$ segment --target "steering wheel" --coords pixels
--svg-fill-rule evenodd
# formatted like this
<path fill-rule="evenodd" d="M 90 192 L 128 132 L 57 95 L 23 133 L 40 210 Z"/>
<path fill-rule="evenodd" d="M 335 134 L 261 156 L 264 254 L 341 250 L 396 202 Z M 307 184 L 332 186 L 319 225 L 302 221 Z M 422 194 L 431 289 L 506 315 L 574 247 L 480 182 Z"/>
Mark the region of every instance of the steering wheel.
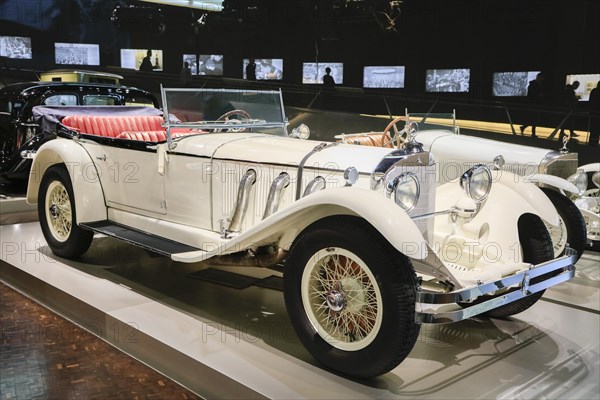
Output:
<path fill-rule="evenodd" d="M 407 117 L 402 116 L 394 119 L 390 122 L 384 130 L 381 139 L 381 147 L 389 147 L 390 143 L 394 147 L 399 148 L 401 144 L 405 142 L 407 134 L 406 129 L 398 130 L 396 124 L 401 121 L 405 121 L 403 120 Z M 393 127 L 394 131 L 394 136 L 390 135 L 390 131 Z M 393 145 L 394 141 L 396 142 L 395 146 Z"/>
<path fill-rule="evenodd" d="M 248 119 L 246 120 L 252 119 L 248 112 L 240 109 L 235 109 L 225 113 L 218 118 L 215 122 L 220 122 L 222 121 L 228 123 L 240 124 L 242 119 Z M 215 128 L 212 132 L 244 132 L 247 128 L 232 128 L 230 127 L 226 129 Z M 234 116 L 240 117 L 242 118 L 230 118 Z"/>

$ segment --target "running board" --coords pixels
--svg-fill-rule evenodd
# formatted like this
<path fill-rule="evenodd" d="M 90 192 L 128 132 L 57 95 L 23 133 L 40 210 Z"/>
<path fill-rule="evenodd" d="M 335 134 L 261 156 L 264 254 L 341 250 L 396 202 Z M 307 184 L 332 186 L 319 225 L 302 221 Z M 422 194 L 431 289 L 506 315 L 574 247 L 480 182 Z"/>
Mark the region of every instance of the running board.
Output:
<path fill-rule="evenodd" d="M 147 233 L 122 225 L 106 220 L 79 224 L 80 227 L 115 238 L 145 249 L 170 257 L 174 254 L 183 253 L 193 253 L 202 252 L 202 250 L 194 247 L 179 243 L 169 239 Z"/>

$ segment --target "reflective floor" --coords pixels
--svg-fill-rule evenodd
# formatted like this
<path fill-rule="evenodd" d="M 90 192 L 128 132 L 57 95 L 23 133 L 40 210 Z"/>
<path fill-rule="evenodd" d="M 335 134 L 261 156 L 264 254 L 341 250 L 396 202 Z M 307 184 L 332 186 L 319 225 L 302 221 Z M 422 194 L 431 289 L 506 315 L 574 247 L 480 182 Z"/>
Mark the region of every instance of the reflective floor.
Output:
<path fill-rule="evenodd" d="M 416 345 L 406 360 L 390 373 L 369 381 L 349 380 L 324 369 L 310 356 L 297 339 L 289 322 L 281 291 L 251 285 L 243 290 L 192 278 L 191 273 L 210 267 L 206 264 L 181 264 L 105 237 L 97 237 L 90 250 L 78 261 L 58 260 L 47 248 L 37 222 L 1 226 L 1 279 L 68 317 L 115 346 L 159 370 L 202 396 L 228 398 L 266 397 L 271 398 L 405 398 L 448 399 L 513 398 L 524 399 L 585 399 L 600 398 L 600 255 L 586 251 L 578 263 L 576 278 L 548 291 L 534 307 L 508 320 L 473 319 L 443 326 L 423 325 Z M 269 270 L 231 268 L 261 278 L 279 273 Z"/>

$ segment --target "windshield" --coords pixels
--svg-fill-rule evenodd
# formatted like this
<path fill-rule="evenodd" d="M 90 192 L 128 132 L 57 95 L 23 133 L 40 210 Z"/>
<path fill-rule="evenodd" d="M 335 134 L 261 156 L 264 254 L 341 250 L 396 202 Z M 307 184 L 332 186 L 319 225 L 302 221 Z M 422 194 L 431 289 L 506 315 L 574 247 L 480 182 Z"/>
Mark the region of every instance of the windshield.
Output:
<path fill-rule="evenodd" d="M 161 92 L 165 115 L 170 115 L 165 125 L 169 128 L 189 127 L 218 132 L 230 131 L 235 132 L 256 132 L 280 135 L 287 135 L 286 126 L 287 121 L 284 112 L 281 91 L 230 90 L 230 89 L 161 88 Z"/>

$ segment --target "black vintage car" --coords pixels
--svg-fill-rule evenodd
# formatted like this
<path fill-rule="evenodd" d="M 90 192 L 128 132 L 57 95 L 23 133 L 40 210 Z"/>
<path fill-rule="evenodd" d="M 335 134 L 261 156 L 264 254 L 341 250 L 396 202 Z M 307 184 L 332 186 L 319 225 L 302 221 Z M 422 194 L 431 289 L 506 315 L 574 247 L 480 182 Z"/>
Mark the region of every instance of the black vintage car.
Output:
<path fill-rule="evenodd" d="M 54 138 L 53 134 L 43 132 L 33 119 L 32 110 L 34 106 L 42 105 L 51 106 L 74 106 L 85 105 L 90 106 L 97 105 L 102 106 L 123 105 L 159 107 L 158 101 L 152 93 L 137 88 L 119 85 L 95 83 L 41 82 L 27 82 L 8 85 L 0 90 L 0 176 L 1 180 L 20 181 L 27 181 L 31 164 L 31 160 L 27 158 L 28 151 L 35 151 L 45 142 Z"/>

